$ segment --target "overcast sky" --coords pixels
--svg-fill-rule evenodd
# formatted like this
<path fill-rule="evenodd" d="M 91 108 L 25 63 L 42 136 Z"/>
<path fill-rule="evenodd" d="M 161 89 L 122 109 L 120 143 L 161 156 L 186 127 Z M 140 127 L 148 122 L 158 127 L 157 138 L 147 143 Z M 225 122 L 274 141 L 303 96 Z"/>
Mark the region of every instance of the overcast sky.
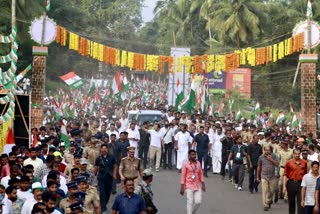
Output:
<path fill-rule="evenodd" d="M 145 22 L 151 21 L 152 20 L 154 16 L 153 14 L 153 10 L 156 4 L 157 0 L 145 0 L 145 4 L 144 2 L 145 8 L 144 6 L 142 13 L 144 23 Z"/>

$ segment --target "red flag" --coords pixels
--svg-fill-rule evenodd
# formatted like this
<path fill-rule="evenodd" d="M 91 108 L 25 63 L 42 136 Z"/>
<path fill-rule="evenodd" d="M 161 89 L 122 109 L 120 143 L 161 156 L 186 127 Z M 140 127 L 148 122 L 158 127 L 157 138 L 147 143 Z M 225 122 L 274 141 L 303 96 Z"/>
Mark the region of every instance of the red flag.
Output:
<path fill-rule="evenodd" d="M 33 148 L 37 145 L 38 141 L 38 138 L 36 129 L 34 129 L 33 133 L 33 137 L 32 148 Z"/>
<path fill-rule="evenodd" d="M 6 144 L 15 144 L 13 132 L 13 131 L 12 127 L 8 132 L 7 139 L 6 140 Z"/>

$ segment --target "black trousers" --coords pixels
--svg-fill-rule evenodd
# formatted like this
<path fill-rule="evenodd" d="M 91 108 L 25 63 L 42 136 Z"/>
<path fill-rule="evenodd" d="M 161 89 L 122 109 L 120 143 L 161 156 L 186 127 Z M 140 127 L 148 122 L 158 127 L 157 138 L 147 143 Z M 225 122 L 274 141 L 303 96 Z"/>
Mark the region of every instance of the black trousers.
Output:
<path fill-rule="evenodd" d="M 303 209 L 300 204 L 301 204 L 301 182 L 295 182 L 291 180 L 288 180 L 286 186 L 287 191 L 288 195 L 289 213 L 290 214 L 296 214 L 296 205 L 297 207 L 297 214 L 304 214 Z"/>
<path fill-rule="evenodd" d="M 104 212 L 107 210 L 107 205 L 111 194 L 113 183 L 113 179 L 112 177 L 108 175 L 109 176 L 99 177 L 98 178 L 98 187 L 100 198 L 101 211 Z"/>
<path fill-rule="evenodd" d="M 202 165 L 202 160 L 204 163 L 203 170 L 206 175 L 208 168 L 208 151 L 203 151 L 201 152 L 197 152 L 197 158 L 201 165 Z"/>
<path fill-rule="evenodd" d="M 251 169 L 249 169 L 249 191 L 253 191 L 253 189 L 259 185 L 256 181 L 257 170 L 257 166 L 253 166 L 253 168 Z"/>
<path fill-rule="evenodd" d="M 138 157 L 142 160 L 144 168 L 146 169 L 147 168 L 148 158 L 149 146 L 143 146 L 139 147 L 138 153 Z"/>
<path fill-rule="evenodd" d="M 226 166 L 228 159 L 229 153 L 227 154 L 223 154 L 222 157 L 221 169 L 220 174 L 221 176 L 225 177 L 226 167 Z M 232 174 L 233 176 L 231 164 L 229 164 L 228 167 L 228 173 L 229 179 L 232 179 Z"/>
<path fill-rule="evenodd" d="M 171 143 L 167 143 L 169 144 L 164 144 L 165 150 L 163 154 L 162 161 L 163 159 L 163 167 L 165 168 L 167 167 L 172 168 L 172 158 L 173 144 Z"/>

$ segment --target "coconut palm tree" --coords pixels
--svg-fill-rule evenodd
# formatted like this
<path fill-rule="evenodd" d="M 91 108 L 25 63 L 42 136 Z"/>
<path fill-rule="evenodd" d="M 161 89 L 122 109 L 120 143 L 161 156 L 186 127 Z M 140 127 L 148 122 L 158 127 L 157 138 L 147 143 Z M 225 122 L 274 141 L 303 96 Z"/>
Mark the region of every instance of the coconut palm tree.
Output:
<path fill-rule="evenodd" d="M 211 20 L 208 27 L 213 28 L 217 32 L 218 38 L 221 41 L 225 44 L 230 44 L 230 43 L 239 48 L 255 41 L 258 40 L 263 32 L 263 26 L 268 20 L 266 11 L 264 11 L 264 6 L 266 3 L 249 0 L 216 0 L 215 2 L 209 1 L 211 2 L 206 3 L 211 6 L 207 12 L 204 7 L 202 10 L 202 14 Z"/>

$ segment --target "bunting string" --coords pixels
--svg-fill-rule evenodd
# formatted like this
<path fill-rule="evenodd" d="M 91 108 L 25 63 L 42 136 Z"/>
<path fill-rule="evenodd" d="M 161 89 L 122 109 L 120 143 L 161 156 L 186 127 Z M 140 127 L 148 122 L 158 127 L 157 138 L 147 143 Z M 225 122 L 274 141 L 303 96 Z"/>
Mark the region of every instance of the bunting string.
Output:
<path fill-rule="evenodd" d="M 242 66 L 253 66 L 263 65 L 280 60 L 287 56 L 300 51 L 303 49 L 303 44 L 304 36 L 303 33 L 269 46 L 255 48 L 249 47 L 229 53 L 215 55 L 189 56 L 185 56 L 177 57 L 176 61 L 175 70 L 178 72 L 185 71 L 192 74 L 196 73 L 209 72 L 216 70 L 228 71 L 236 69 Z M 81 36 L 69 31 L 65 28 L 57 25 L 57 30 L 56 43 L 61 44 L 61 46 L 68 46 L 70 50 L 76 51 L 83 56 L 87 56 L 110 65 L 113 66 L 126 67 L 133 71 L 143 71 L 164 73 L 166 69 L 169 72 L 173 71 L 174 61 L 175 61 L 173 56 L 164 56 L 152 55 L 130 52 L 126 50 L 122 50 L 97 43 Z"/>

